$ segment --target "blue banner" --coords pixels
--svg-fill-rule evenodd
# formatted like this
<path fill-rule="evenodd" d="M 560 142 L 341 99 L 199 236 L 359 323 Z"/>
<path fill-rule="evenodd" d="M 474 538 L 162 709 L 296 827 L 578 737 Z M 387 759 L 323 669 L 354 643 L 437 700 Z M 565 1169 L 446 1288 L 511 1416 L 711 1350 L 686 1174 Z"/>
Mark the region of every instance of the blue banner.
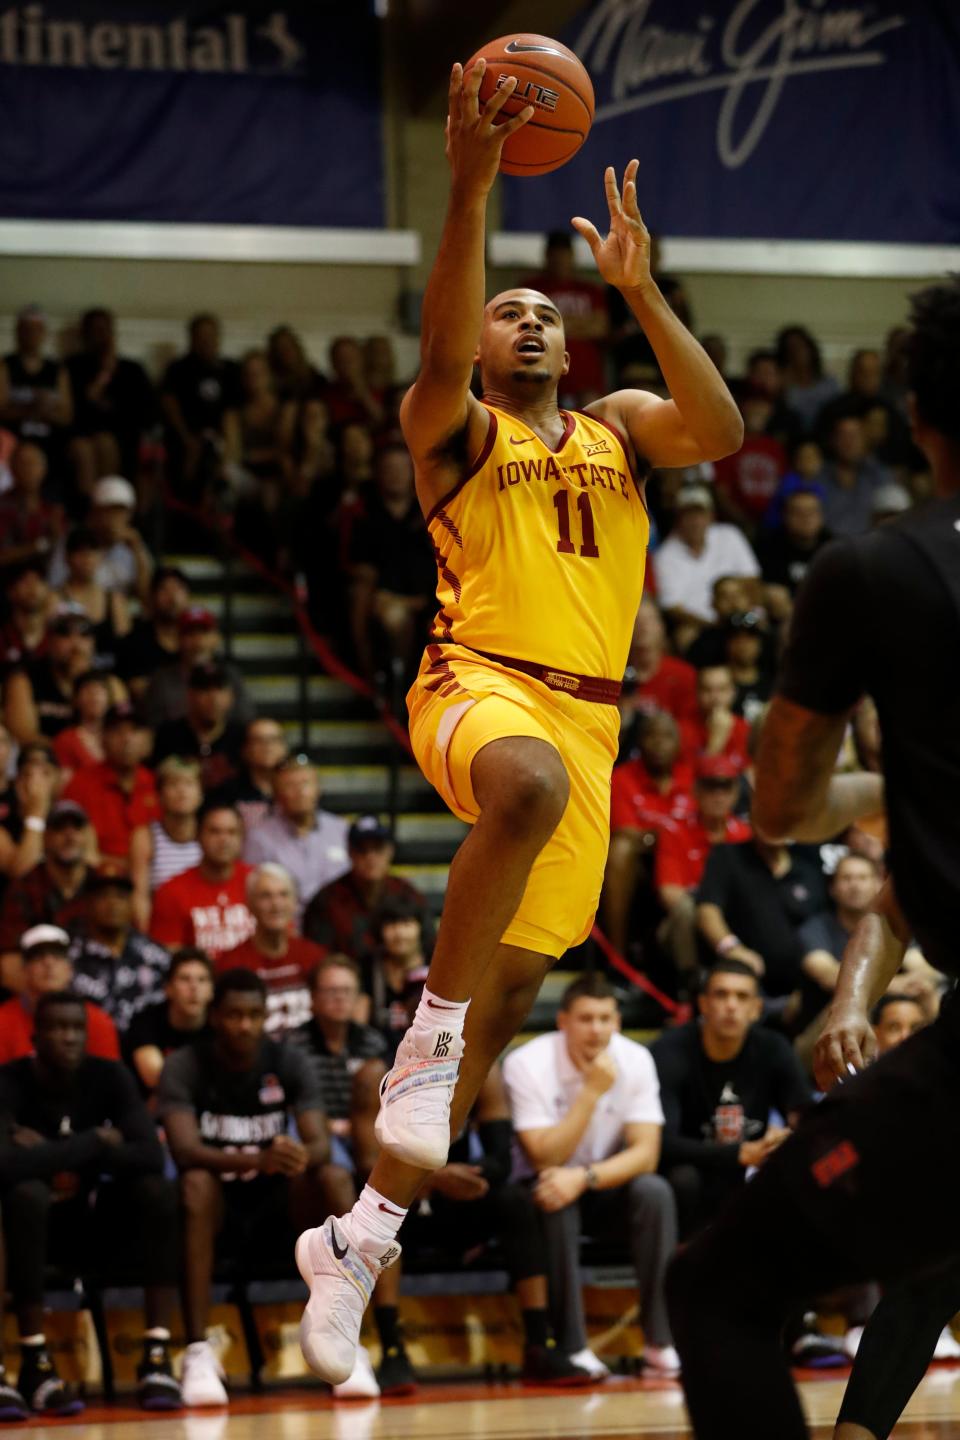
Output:
<path fill-rule="evenodd" d="M 575 50 L 591 74 L 598 100 L 594 127 L 582 150 L 567 166 L 543 178 L 505 180 L 505 228 L 528 231 L 562 227 L 578 212 L 598 220 L 603 213 L 602 167 L 638 157 L 640 203 L 651 229 L 673 236 L 960 243 L 960 4 L 955 0 L 875 0 L 859 4 L 835 0 L 596 0 L 559 37 Z"/>
<path fill-rule="evenodd" d="M 383 196 L 379 27 L 370 4 L 359 0 L 319 0 L 283 5 L 103 0 L 54 0 L 10 6 L 0 13 L 0 215 L 21 218 L 371 227 L 383 224 Z"/>

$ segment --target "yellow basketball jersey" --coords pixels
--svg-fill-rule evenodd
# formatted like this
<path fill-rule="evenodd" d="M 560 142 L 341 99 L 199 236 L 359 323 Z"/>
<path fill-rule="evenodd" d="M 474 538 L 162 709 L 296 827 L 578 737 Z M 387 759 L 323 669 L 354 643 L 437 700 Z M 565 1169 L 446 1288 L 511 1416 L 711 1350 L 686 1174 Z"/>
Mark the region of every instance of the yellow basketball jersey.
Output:
<path fill-rule="evenodd" d="M 602 420 L 580 413 L 561 412 L 566 425 L 558 447 L 552 450 L 531 428 L 502 411 L 487 405 L 491 420 L 486 442 L 473 467 L 427 518 L 439 570 L 437 597 L 440 607 L 431 632 L 434 640 L 454 641 L 472 649 L 543 664 L 577 674 L 620 681 L 626 663 L 634 620 L 642 594 L 649 529 L 647 512 L 620 434 Z"/>

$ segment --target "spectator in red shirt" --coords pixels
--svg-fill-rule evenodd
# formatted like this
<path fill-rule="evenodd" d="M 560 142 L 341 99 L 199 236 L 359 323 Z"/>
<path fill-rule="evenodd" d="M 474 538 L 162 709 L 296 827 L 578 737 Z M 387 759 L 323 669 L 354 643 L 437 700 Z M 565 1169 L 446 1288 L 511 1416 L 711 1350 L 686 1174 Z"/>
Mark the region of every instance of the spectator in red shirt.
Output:
<path fill-rule="evenodd" d="M 554 231 L 547 236 L 544 271 L 525 280 L 525 285 L 546 295 L 553 301 L 563 318 L 566 348 L 570 361 L 568 373 L 561 383 L 563 403 L 584 404 L 607 392 L 606 352 L 610 323 L 605 289 L 596 283 L 576 276 L 572 238 L 566 231 Z"/>
<path fill-rule="evenodd" d="M 774 412 L 773 400 L 762 391 L 755 391 L 743 396 L 740 407 L 744 418 L 745 434 L 740 450 L 715 463 L 715 488 L 721 517 L 739 526 L 752 538 L 763 519 L 788 467 L 788 454 L 780 441 L 766 431 Z"/>
<path fill-rule="evenodd" d="M 128 859 L 131 836 L 137 827 L 149 824 L 160 812 L 153 773 L 140 763 L 149 746 L 149 735 L 130 703 L 111 706 L 104 718 L 103 741 L 105 758 L 103 762 L 78 772 L 67 787 L 65 797 L 81 805 L 92 818 L 102 856 Z"/>
<path fill-rule="evenodd" d="M 656 711 L 669 713 L 679 722 L 697 717 L 696 671 L 692 665 L 667 653 L 666 630 L 661 616 L 655 604 L 646 601 L 640 605 L 636 618 L 624 681 L 624 699 L 620 702 L 623 731 L 634 739 L 630 725 L 635 716 L 641 717 Z"/>
<path fill-rule="evenodd" d="M 667 821 L 679 822 L 694 816 L 696 807 L 692 791 L 693 776 L 689 765 L 679 762 L 680 738 L 676 720 L 664 712 L 656 712 L 641 719 L 639 731 L 639 755 L 613 770 L 611 793 L 611 838 L 603 890 L 603 915 L 608 936 L 621 953 L 625 953 L 633 898 L 659 832 Z"/>
<path fill-rule="evenodd" d="M 733 707 L 736 697 L 736 689 L 730 669 L 725 665 L 707 665 L 697 676 L 697 696 L 698 716 L 681 722 L 682 756 L 687 762 L 693 764 L 702 756 L 722 756 L 739 772 L 747 767 L 750 726 L 743 718 L 734 714 Z"/>
<path fill-rule="evenodd" d="M 54 739 L 53 748 L 64 773 L 64 783 L 68 784 L 74 774 L 100 765 L 106 759 L 103 744 L 104 718 L 110 706 L 110 690 L 108 677 L 101 671 L 93 670 L 78 676 L 74 684 L 74 704 L 76 723 L 59 733 Z"/>
<path fill-rule="evenodd" d="M 689 819 L 665 825 L 658 836 L 655 864 L 655 880 L 658 896 L 667 914 L 657 937 L 670 954 L 683 988 L 693 991 L 699 966 L 696 935 L 695 898 L 711 846 L 726 843 L 737 843 L 751 838 L 750 826 L 733 815 L 738 792 L 739 768 L 722 754 L 701 756 L 697 762 L 694 789 L 697 813 Z"/>
<path fill-rule="evenodd" d="M 363 963 L 377 952 L 377 911 L 387 900 L 402 899 L 411 903 L 420 915 L 428 945 L 431 934 L 427 899 L 404 879 L 389 874 L 395 850 L 390 832 L 375 815 L 365 815 L 354 821 L 348 833 L 348 850 L 351 863 L 350 872 L 318 892 L 308 905 L 303 917 L 303 931 L 311 940 L 332 950 L 340 951 Z"/>
<path fill-rule="evenodd" d="M 297 890 L 291 874 L 278 864 L 266 861 L 249 874 L 246 885 L 247 903 L 256 923 L 254 934 L 239 946 L 219 956 L 216 963 L 216 973 L 238 967 L 254 970 L 267 987 L 267 1032 L 273 1039 L 280 1039 L 309 1020 L 312 1013 L 310 971 L 328 954 L 324 948 L 293 933 L 298 906 Z"/>
<path fill-rule="evenodd" d="M 203 857 L 199 865 L 183 872 L 161 886 L 155 894 L 150 935 L 168 948 L 199 947 L 215 962 L 221 954 L 240 945 L 254 932 L 256 922 L 246 902 L 246 883 L 251 867 L 240 860 L 243 844 L 243 826 L 238 812 L 231 806 L 212 804 L 200 816 L 197 835 Z"/>
<path fill-rule="evenodd" d="M 23 960 L 23 987 L 19 994 L 0 1006 L 0 1065 L 31 1055 L 33 1051 L 33 1012 L 39 997 L 46 993 L 70 990 L 74 974 L 73 965 L 68 953 L 71 942 L 68 934 L 58 927 L 42 924 L 29 929 L 19 940 Z M 110 1017 L 98 1006 L 85 1000 L 87 1019 L 87 1053 L 101 1059 L 120 1060 L 120 1047 L 116 1029 Z"/>

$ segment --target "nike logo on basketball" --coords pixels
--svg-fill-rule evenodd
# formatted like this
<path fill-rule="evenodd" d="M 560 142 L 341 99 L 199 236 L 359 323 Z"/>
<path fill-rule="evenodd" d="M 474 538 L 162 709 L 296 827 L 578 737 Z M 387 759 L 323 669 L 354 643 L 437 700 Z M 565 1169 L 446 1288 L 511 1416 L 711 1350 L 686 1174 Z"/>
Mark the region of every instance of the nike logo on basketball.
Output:
<path fill-rule="evenodd" d="M 331 1245 L 335 1257 L 339 1260 L 343 1260 L 348 1253 L 349 1245 L 345 1245 L 342 1249 L 338 1243 L 337 1233 L 331 1220 Z"/>
<path fill-rule="evenodd" d="M 446 1058 L 449 1054 L 450 1045 L 454 1038 L 454 1032 L 441 1031 L 436 1034 L 435 1046 L 433 1054 L 435 1058 Z"/>
<path fill-rule="evenodd" d="M 509 437 L 509 443 L 513 445 L 518 445 L 531 442 L 535 437 Z"/>
<path fill-rule="evenodd" d="M 538 53 L 555 55 L 559 56 L 562 52 L 549 45 L 523 42 L 511 39 L 504 47 L 505 52 L 511 54 Z"/>

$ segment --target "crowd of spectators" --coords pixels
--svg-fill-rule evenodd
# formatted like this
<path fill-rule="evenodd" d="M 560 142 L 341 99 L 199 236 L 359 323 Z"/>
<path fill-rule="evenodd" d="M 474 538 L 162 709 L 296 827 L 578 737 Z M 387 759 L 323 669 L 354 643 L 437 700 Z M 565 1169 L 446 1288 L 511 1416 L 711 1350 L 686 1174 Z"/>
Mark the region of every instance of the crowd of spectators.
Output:
<path fill-rule="evenodd" d="M 254 705 L 242 668 L 226 658 L 217 615 L 148 541 L 164 493 L 207 513 L 282 578 L 305 577 L 312 620 L 360 675 L 394 693 L 416 664 L 430 618 L 436 566 L 397 422 L 402 390 L 387 337 L 335 339 L 322 372 L 288 325 L 237 361 L 223 355 L 216 316 L 193 318 L 186 350 L 155 383 L 139 363 L 119 355 L 111 312 L 87 311 L 66 361 L 51 357 L 46 315 L 33 305 L 17 316 L 15 347 L 0 364 L 0 1305 L 8 1285 L 22 1342 L 17 1384 L 0 1367 L 0 1420 L 75 1413 L 82 1400 L 59 1375 L 43 1330 L 46 1263 L 130 1277 L 146 1287 L 138 1398 L 148 1408 L 224 1403 L 223 1371 L 206 1335 L 212 1280 L 222 1258 L 288 1267 L 296 1227 L 348 1209 L 374 1161 L 377 1092 L 425 979 L 435 921 L 425 897 L 396 872 L 392 826 L 377 816 L 328 813 L 312 757 L 290 752 L 283 724 Z M 610 849 L 599 918 L 617 953 L 671 996 L 679 1019 L 649 1050 L 620 1033 L 620 1001 L 637 997 L 589 948 L 574 959 L 588 971 L 565 991 L 555 1030 L 518 1047 L 492 1073 L 446 1168 L 433 1178 L 403 1232 L 405 1263 L 429 1254 L 454 1267 L 497 1244 L 523 1316 L 523 1374 L 539 1383 L 584 1384 L 607 1373 L 588 1345 L 576 1259 L 582 1235 L 633 1263 L 649 1370 L 677 1371 L 661 1287 L 668 1256 L 780 1142 L 811 1095 L 810 1057 L 846 944 L 884 879 L 883 816 L 822 846 L 770 845 L 749 827 L 753 756 L 797 588 L 817 551 L 834 535 L 856 534 L 925 499 L 930 479 L 909 438 L 901 331 L 851 357 L 845 386 L 825 371 L 815 338 L 794 324 L 727 378 L 745 416 L 743 449 L 720 464 L 650 476 L 651 554 L 624 681 L 620 758 L 613 775 Z M 564 313 L 572 362 L 562 403 L 579 406 L 616 384 L 662 385 L 649 344 L 614 296 L 574 273 L 567 237 L 552 236 L 537 284 Z M 399 1267 L 386 1270 L 373 1299 L 382 1357 L 376 1378 L 364 1350 L 343 1394 L 402 1392 L 416 1383 L 399 1324 Z M 944 982 L 912 947 L 876 1022 L 887 1048 L 936 1014 Z M 877 768 L 881 738 L 868 700 L 856 714 L 837 766 Z M 186 1349 L 179 1382 L 169 1356 L 179 1287 Z M 693 323 L 681 282 L 659 276 L 672 306 Z M 727 347 L 715 334 L 703 342 L 724 371 Z"/>

